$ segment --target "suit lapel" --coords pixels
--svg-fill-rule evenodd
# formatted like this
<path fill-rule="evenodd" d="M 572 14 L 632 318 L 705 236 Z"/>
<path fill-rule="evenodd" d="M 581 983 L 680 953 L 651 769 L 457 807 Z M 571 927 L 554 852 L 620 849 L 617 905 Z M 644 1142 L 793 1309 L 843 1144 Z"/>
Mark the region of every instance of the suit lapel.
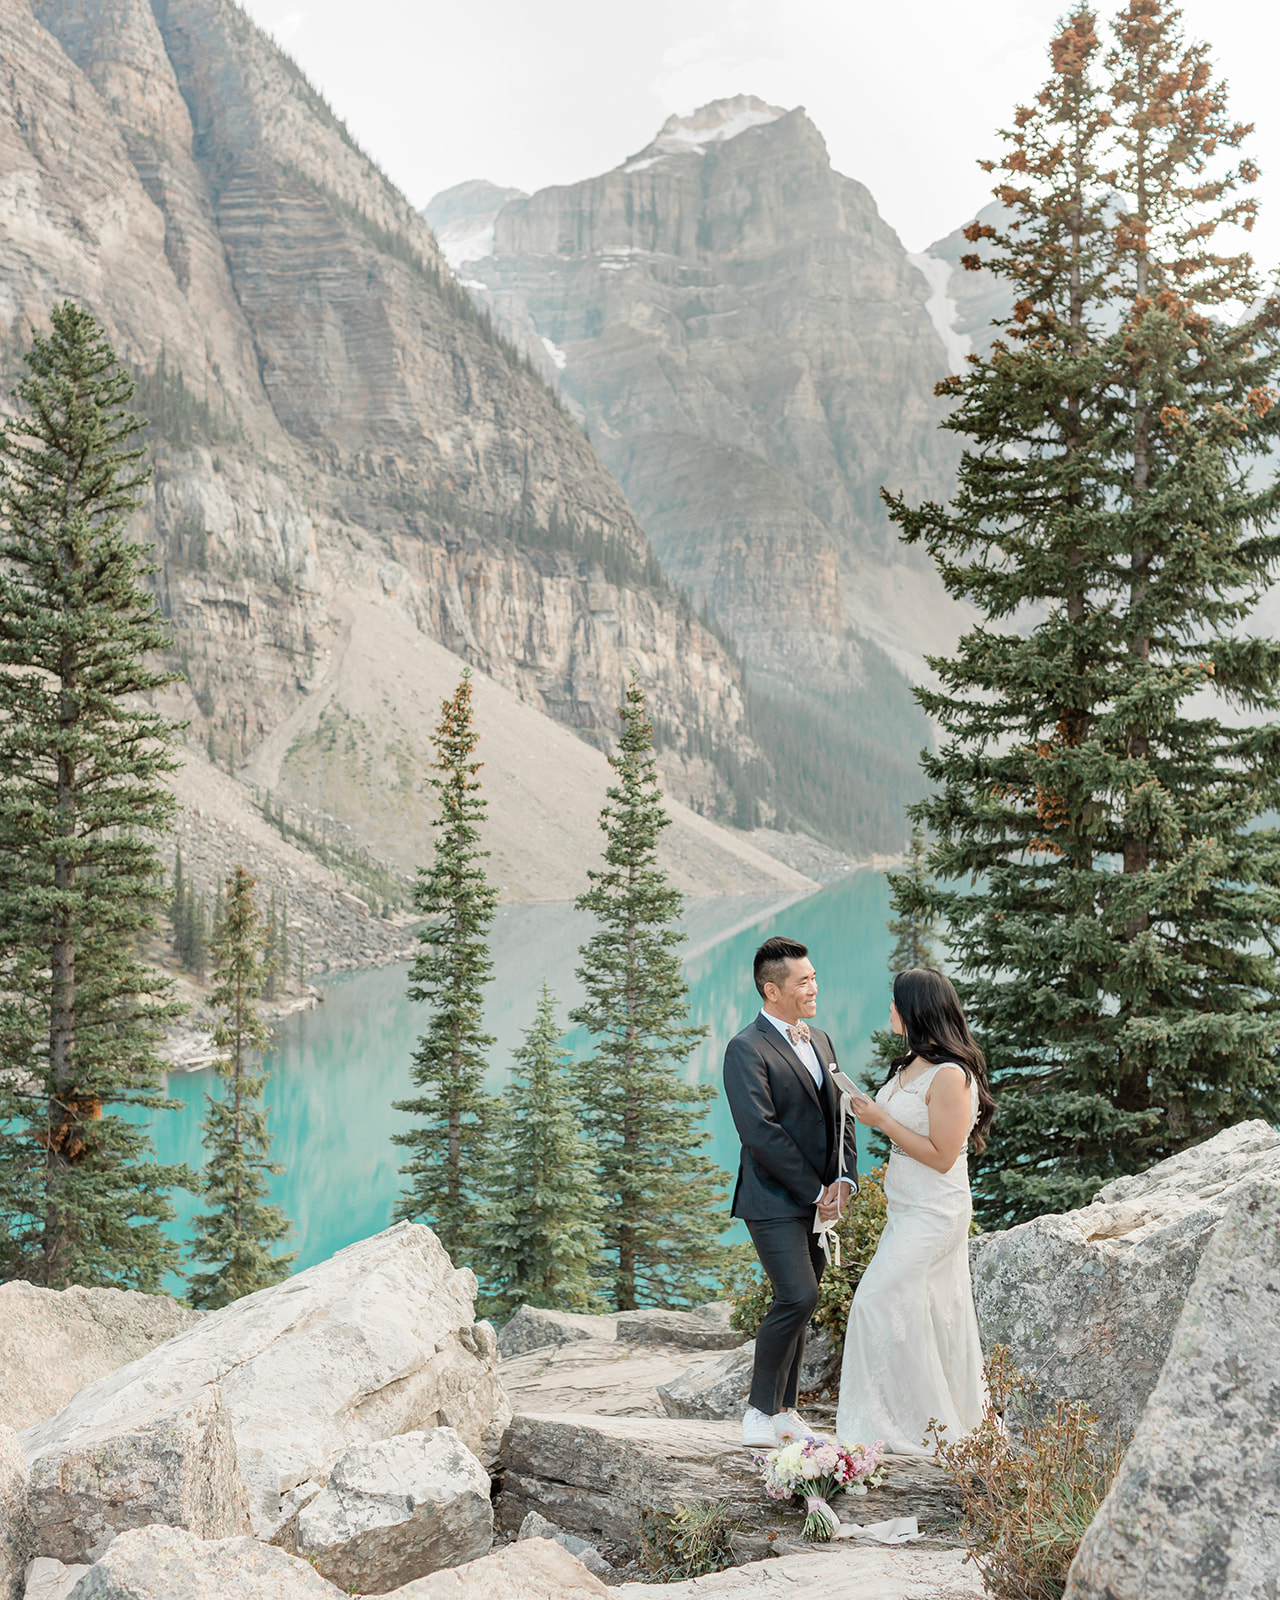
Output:
<path fill-rule="evenodd" d="M 779 1059 L 792 1068 L 812 1096 L 822 1104 L 822 1098 L 809 1071 L 782 1034 L 759 1014 L 756 1020 L 757 1028 Z"/>

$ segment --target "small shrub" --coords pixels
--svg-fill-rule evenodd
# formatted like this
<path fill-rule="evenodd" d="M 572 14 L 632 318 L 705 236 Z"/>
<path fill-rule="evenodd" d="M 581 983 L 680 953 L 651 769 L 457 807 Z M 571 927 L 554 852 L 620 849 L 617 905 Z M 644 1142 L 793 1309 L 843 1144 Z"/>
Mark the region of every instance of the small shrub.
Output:
<path fill-rule="evenodd" d="M 1061 1600 L 1071 1562 L 1119 1467 L 1121 1446 L 1104 1447 L 1098 1436 L 1096 1420 L 1084 1405 L 1060 1398 L 1049 1403 L 1038 1397 L 1035 1381 L 1014 1368 L 1007 1348 L 996 1345 L 983 1368 L 989 1397 L 986 1418 L 973 1433 L 950 1443 L 937 1423 L 930 1424 L 938 1459 L 959 1487 L 963 1510 L 962 1535 L 991 1600 Z"/>
<path fill-rule="evenodd" d="M 853 1294 L 876 1249 L 886 1219 L 883 1183 L 885 1169 L 882 1164 L 859 1176 L 859 1190 L 845 1210 L 838 1226 L 842 1258 L 841 1267 L 828 1266 L 822 1279 L 819 1304 L 813 1319 L 814 1324 L 828 1331 L 837 1342 L 843 1340 Z M 772 1291 L 751 1246 L 743 1245 L 732 1249 L 723 1280 L 726 1293 L 733 1302 L 730 1325 L 753 1338 L 771 1302 Z"/>
<path fill-rule="evenodd" d="M 729 1502 L 722 1500 L 688 1505 L 677 1503 L 671 1515 L 646 1510 L 640 1514 L 641 1561 L 647 1571 L 661 1582 L 680 1581 L 721 1571 L 733 1563 L 732 1538 L 741 1524 L 731 1516 Z"/>

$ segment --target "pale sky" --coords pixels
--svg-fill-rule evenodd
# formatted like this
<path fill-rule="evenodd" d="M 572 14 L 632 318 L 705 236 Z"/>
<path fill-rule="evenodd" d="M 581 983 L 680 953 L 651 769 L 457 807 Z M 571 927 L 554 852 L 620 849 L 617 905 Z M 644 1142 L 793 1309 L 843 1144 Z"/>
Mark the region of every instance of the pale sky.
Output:
<path fill-rule="evenodd" d="M 918 250 L 969 219 L 989 196 L 989 182 L 974 162 L 998 151 L 994 132 L 1046 77 L 1046 46 L 1056 20 L 1069 8 L 1060 0 L 878 0 L 646 0 L 642 5 L 606 0 L 243 0 L 249 13 L 291 53 L 366 149 L 419 208 L 438 190 L 476 176 L 530 190 L 606 171 L 648 143 L 666 116 L 723 96 L 750 92 L 781 106 L 803 105 L 824 135 L 836 168 L 865 183 L 909 250 Z M 1258 126 L 1247 148 L 1264 171 L 1256 190 L 1263 211 L 1250 248 L 1269 271 L 1280 263 L 1280 7 L 1271 0 L 1185 0 L 1187 35 L 1209 40 L 1219 69 L 1232 87 L 1232 114 Z"/>

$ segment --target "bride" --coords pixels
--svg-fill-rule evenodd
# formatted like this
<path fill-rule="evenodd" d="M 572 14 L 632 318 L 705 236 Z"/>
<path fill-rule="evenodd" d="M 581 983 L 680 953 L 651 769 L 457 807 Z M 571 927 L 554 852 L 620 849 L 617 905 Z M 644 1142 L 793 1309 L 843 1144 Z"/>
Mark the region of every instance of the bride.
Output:
<path fill-rule="evenodd" d="M 862 1094 L 851 1099 L 858 1121 L 885 1134 L 892 1146 L 884 1184 L 888 1219 L 875 1254 L 856 1290 L 848 1322 L 841 1377 L 836 1432 L 839 1440 L 867 1444 L 882 1438 L 889 1453 L 924 1454 L 926 1427 L 932 1417 L 945 1425 L 951 1441 L 977 1427 L 983 1416 L 982 1358 L 968 1265 L 967 1242 L 972 1211 L 965 1148 L 970 1135 L 980 1151 L 994 1112 L 982 1052 L 973 1041 L 951 982 L 940 971 L 918 968 L 900 973 L 894 981 L 889 1023 L 905 1044 L 874 1101 Z"/>

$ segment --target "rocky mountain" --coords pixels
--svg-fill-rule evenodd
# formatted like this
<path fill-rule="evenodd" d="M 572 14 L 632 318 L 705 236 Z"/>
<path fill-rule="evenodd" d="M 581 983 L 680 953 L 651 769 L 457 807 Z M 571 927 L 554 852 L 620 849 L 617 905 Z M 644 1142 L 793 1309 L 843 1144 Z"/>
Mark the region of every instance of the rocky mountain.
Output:
<path fill-rule="evenodd" d="M 704 813 L 723 811 L 744 771 L 763 771 L 749 728 L 740 667 L 665 581 L 627 499 L 563 406 L 457 286 L 426 224 L 366 156 L 290 61 L 228 0 L 5 0 L 0 20 L 0 360 L 10 381 L 23 343 L 59 296 L 87 304 L 137 374 L 155 476 L 140 532 L 155 538 L 163 567 L 157 582 L 189 681 L 174 708 L 191 721 L 191 743 L 295 806 L 320 808 L 371 853 L 402 869 L 425 854 L 427 738 L 439 704 L 404 691 L 415 676 L 413 640 L 434 641 L 532 709 L 604 748 L 629 674 L 639 672 L 662 730 L 667 787 Z M 556 780 L 548 772 L 541 796 L 554 827 Z M 760 856 L 746 876 L 757 888 L 775 869 Z"/>
<path fill-rule="evenodd" d="M 806 114 L 741 95 L 668 120 L 653 142 L 608 173 L 522 197 L 476 181 L 438 196 L 424 211 L 467 287 L 558 388 L 627 492 L 668 573 L 731 631 L 748 666 L 762 714 L 840 761 L 822 781 L 852 792 L 870 769 L 899 803 L 918 782 L 912 758 L 927 734 L 903 678 L 955 635 L 957 617 L 924 558 L 900 547 L 879 499 L 882 484 L 922 497 L 947 494 L 958 457 L 933 388 L 960 350 L 937 281 L 945 265 L 909 256 L 863 185 L 833 170 L 821 134 Z"/>

